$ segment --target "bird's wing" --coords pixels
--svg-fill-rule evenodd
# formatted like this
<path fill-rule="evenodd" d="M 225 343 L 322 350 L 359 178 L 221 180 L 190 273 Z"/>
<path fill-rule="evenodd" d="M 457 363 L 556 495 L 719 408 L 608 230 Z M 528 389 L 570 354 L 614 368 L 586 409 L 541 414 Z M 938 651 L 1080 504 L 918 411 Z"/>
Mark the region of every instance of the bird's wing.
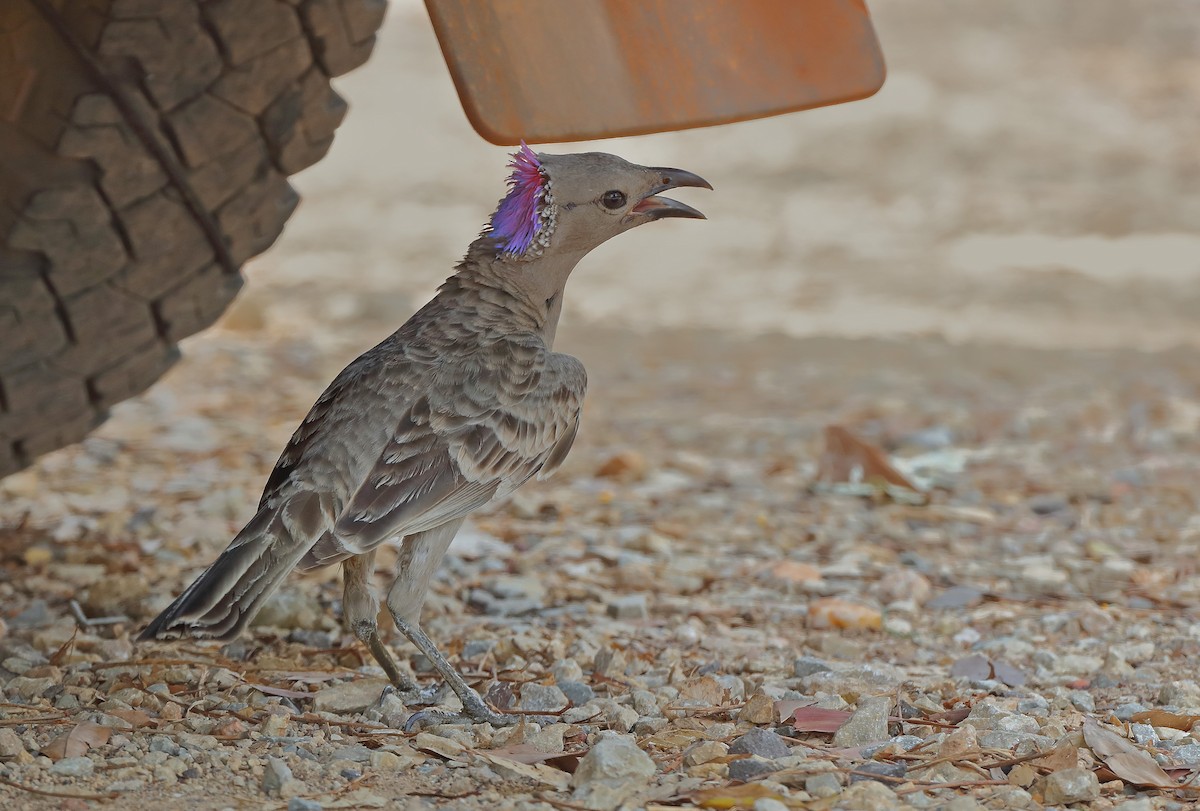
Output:
<path fill-rule="evenodd" d="M 587 380 L 581 364 L 573 357 L 547 352 L 543 360 L 532 365 L 532 371 L 513 371 L 497 359 L 467 375 L 448 375 L 410 405 L 373 466 L 350 497 L 331 532 L 318 542 L 310 554 L 310 563 L 317 564 L 367 552 L 388 538 L 424 531 L 467 514 L 498 495 L 508 494 L 552 462 L 557 467 L 567 452 L 577 427 Z"/>

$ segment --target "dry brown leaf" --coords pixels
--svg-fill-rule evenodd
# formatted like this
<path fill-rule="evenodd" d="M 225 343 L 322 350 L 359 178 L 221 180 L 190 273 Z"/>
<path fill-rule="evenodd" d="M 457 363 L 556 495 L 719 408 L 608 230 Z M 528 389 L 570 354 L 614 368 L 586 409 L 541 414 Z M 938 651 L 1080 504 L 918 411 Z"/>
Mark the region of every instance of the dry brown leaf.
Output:
<path fill-rule="evenodd" d="M 541 763 L 526 763 L 495 752 L 479 752 L 478 756 L 487 762 L 502 776 L 512 778 L 525 778 L 551 787 L 559 791 L 565 791 L 570 787 L 571 775 L 566 772 Z"/>
<path fill-rule="evenodd" d="M 90 748 L 101 746 L 107 743 L 111 735 L 111 729 L 91 722 L 81 722 L 66 733 L 56 738 L 40 751 L 40 752 L 55 761 L 70 757 L 80 757 L 86 755 Z"/>
<path fill-rule="evenodd" d="M 1145 723 L 1157 727 L 1163 727 L 1186 731 L 1190 731 L 1195 724 L 1200 721 L 1200 715 L 1179 714 L 1160 709 L 1153 709 L 1132 715 L 1129 720 L 1136 723 Z"/>
<path fill-rule="evenodd" d="M 853 482 L 858 480 L 871 484 L 888 484 L 909 489 L 915 492 L 921 492 L 917 486 L 895 468 L 882 450 L 851 433 L 846 427 L 831 424 L 825 428 L 825 449 L 818 462 L 818 480 L 830 482 Z"/>
<path fill-rule="evenodd" d="M 249 686 L 267 695 L 297 699 L 306 699 L 313 698 L 315 693 L 310 692 L 293 690 L 285 688 L 274 687 L 269 685 L 250 682 L 244 682 Z"/>
<path fill-rule="evenodd" d="M 784 799 L 778 793 L 762 783 L 748 783 L 736 786 L 722 786 L 697 791 L 692 793 L 688 798 L 701 808 L 722 809 L 753 808 L 756 800 L 763 798 Z"/>
<path fill-rule="evenodd" d="M 148 714 L 143 711 L 135 709 L 126 710 L 122 709 L 111 709 L 106 712 L 131 724 L 136 728 L 152 725 L 154 721 Z"/>
<path fill-rule="evenodd" d="M 1128 740 L 1112 731 L 1101 726 L 1091 718 L 1084 720 L 1083 734 L 1085 742 L 1090 749 L 1099 757 L 1103 759 L 1116 754 L 1141 751 Z"/>
<path fill-rule="evenodd" d="M 1141 750 L 1134 752 L 1116 754 L 1105 759 L 1105 763 L 1114 774 L 1125 782 L 1140 786 L 1167 789 L 1174 788 L 1178 786 L 1149 754 Z"/>
<path fill-rule="evenodd" d="M 825 709 L 810 706 L 796 709 L 790 720 L 795 732 L 814 732 L 831 733 L 836 732 L 853 714 L 849 711 Z"/>
<path fill-rule="evenodd" d="M 715 706 L 722 704 L 726 696 L 726 689 L 711 676 L 705 675 L 699 679 L 689 683 L 682 688 L 681 694 L 683 698 L 700 701 Z"/>
<path fill-rule="evenodd" d="M 1032 765 L 1051 771 L 1057 771 L 1079 767 L 1079 753 L 1077 747 L 1065 742 L 1054 749 L 1045 756 L 1032 761 Z"/>
<path fill-rule="evenodd" d="M 563 752 L 550 753 L 542 751 L 527 743 L 520 743 L 497 749 L 488 750 L 487 754 L 492 756 L 499 757 L 525 764 L 543 763 L 555 759 L 565 757 Z"/>
<path fill-rule="evenodd" d="M 1039 774 L 1038 770 L 1028 763 L 1022 763 L 1015 766 L 1008 774 L 1008 782 L 1012 785 L 1023 788 L 1027 788 L 1033 784 L 1038 778 Z"/>
<path fill-rule="evenodd" d="M 1126 782 L 1145 787 L 1166 788 L 1175 788 L 1179 785 L 1168 775 L 1150 755 L 1121 736 L 1101 726 L 1092 719 L 1085 719 L 1083 732 L 1084 740 L 1092 750 L 1116 776 Z"/>

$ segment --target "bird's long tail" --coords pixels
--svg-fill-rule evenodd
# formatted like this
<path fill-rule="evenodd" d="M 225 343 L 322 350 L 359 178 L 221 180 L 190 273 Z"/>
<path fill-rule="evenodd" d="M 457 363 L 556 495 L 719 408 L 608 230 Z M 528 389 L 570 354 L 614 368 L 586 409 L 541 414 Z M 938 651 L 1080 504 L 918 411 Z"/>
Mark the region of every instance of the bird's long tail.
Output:
<path fill-rule="evenodd" d="M 237 636 L 254 617 L 265 601 L 324 533 L 325 523 L 319 497 L 311 492 L 291 497 L 278 507 L 263 507 L 239 533 L 219 558 L 139 635 L 139 640 L 170 639 L 185 637 L 227 640 Z"/>

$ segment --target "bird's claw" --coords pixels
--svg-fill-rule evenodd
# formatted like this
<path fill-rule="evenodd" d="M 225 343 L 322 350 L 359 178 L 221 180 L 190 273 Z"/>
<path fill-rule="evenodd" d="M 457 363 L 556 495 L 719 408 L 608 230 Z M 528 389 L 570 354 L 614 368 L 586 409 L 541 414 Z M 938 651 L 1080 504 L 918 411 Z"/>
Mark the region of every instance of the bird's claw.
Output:
<path fill-rule="evenodd" d="M 437 704 L 444 688 L 444 684 L 435 684 L 422 688 L 418 685 L 412 690 L 396 691 L 402 702 L 408 707 L 419 706 L 427 706 Z"/>
<path fill-rule="evenodd" d="M 419 731 L 428 727 L 444 724 L 466 724 L 487 723 L 495 727 L 508 726 L 519 723 L 521 717 L 486 711 L 480 714 L 462 712 L 458 713 L 431 709 L 425 709 L 414 713 L 405 723 L 402 730 L 406 733 Z"/>

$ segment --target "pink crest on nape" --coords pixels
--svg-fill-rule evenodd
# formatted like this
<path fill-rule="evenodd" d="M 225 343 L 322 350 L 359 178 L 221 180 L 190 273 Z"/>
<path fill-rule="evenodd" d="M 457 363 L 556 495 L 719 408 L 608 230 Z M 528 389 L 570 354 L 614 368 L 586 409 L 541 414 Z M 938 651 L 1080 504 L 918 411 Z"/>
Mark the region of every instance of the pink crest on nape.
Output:
<path fill-rule="evenodd" d="M 519 149 L 513 154 L 509 166 L 514 170 L 507 181 L 510 190 L 499 204 L 490 221 L 489 233 L 500 241 L 501 252 L 511 255 L 522 255 L 530 248 L 541 222 L 541 206 L 543 202 L 545 179 L 536 154 L 522 140 Z"/>

